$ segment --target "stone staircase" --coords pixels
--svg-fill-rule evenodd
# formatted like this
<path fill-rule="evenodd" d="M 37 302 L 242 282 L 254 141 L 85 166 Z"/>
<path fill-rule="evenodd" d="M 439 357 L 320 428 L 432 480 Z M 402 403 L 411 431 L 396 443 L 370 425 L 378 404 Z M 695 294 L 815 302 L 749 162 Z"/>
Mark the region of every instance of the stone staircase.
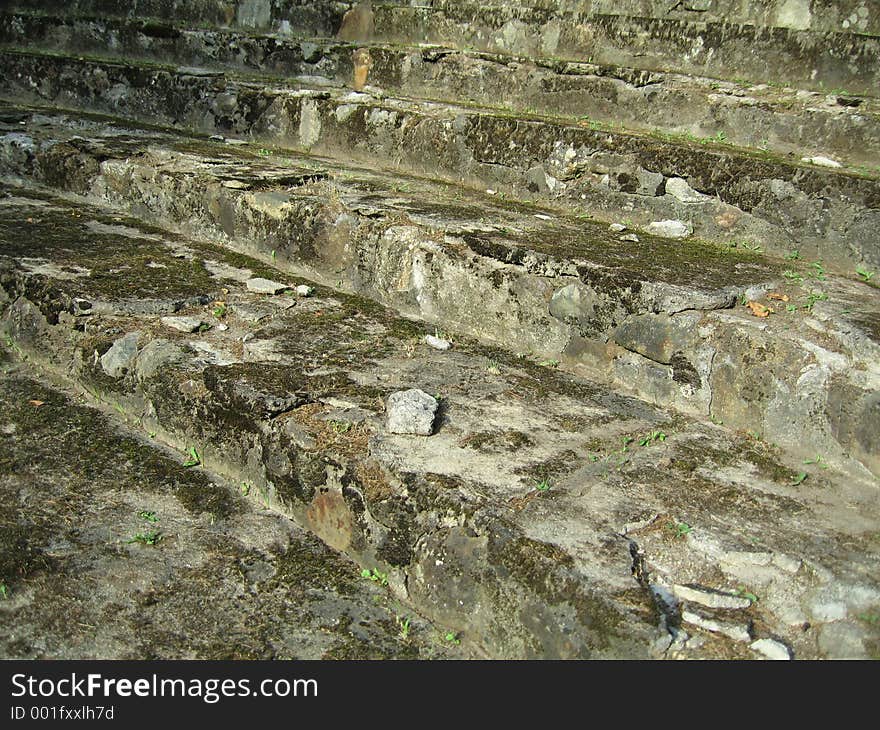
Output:
<path fill-rule="evenodd" d="M 196 448 L 203 468 L 246 485 L 255 502 L 289 517 L 362 566 L 388 574 L 389 590 L 428 620 L 454 631 L 473 655 L 496 657 L 864 657 L 878 654 L 878 475 L 880 471 L 880 299 L 873 273 L 880 267 L 880 131 L 877 109 L 877 19 L 859 2 L 639 2 L 373 3 L 178 0 L 132 3 L 85 0 L 64 5 L 19 0 L 0 13 L 0 175 L 0 301 L 8 348 L 117 417 L 125 427 L 181 451 Z M 420 388 L 440 402 L 432 436 L 390 433 L 385 411 L 392 392 Z"/>

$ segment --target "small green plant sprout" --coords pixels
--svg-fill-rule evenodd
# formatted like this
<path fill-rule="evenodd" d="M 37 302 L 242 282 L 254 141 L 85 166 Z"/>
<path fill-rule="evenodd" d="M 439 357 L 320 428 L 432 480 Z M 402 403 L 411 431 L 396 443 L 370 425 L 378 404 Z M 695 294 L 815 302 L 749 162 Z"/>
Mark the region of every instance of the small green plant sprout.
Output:
<path fill-rule="evenodd" d="M 867 282 L 871 280 L 875 272 L 867 270 L 863 266 L 859 265 L 855 270 L 857 275 L 862 278 L 863 281 Z"/>
<path fill-rule="evenodd" d="M 682 538 L 694 531 L 693 528 L 685 522 L 669 522 L 667 528 L 674 532 L 674 538 Z"/>
<path fill-rule="evenodd" d="M 409 617 L 396 616 L 395 620 L 399 630 L 399 636 L 401 640 L 408 641 L 411 624 Z"/>
<path fill-rule="evenodd" d="M 876 624 L 880 623 L 880 616 L 876 613 L 862 613 L 857 616 L 860 620 L 870 624 Z"/>
<path fill-rule="evenodd" d="M 383 573 L 376 568 L 370 569 L 363 569 L 361 572 L 361 576 L 372 581 L 384 586 L 388 585 L 387 573 Z"/>
<path fill-rule="evenodd" d="M 668 436 L 661 430 L 657 430 L 651 432 L 640 439 L 638 444 L 641 446 L 646 446 L 658 441 L 664 442 Z"/>
<path fill-rule="evenodd" d="M 186 451 L 190 458 L 182 465 L 186 468 L 197 466 L 201 464 L 200 456 L 196 448 L 192 446 Z"/>
<path fill-rule="evenodd" d="M 460 645 L 461 642 L 458 636 L 455 632 L 447 632 L 444 637 L 444 640 L 449 643 L 455 645 Z"/>
<path fill-rule="evenodd" d="M 157 434 L 157 432 L 155 431 L 148 431 L 148 434 L 149 438 L 154 439 L 156 438 Z"/>
<path fill-rule="evenodd" d="M 748 436 L 754 440 L 758 441 L 762 441 L 763 439 L 761 434 L 756 431 L 752 430 L 748 430 L 746 433 Z"/>
<path fill-rule="evenodd" d="M 824 458 L 820 455 L 816 455 L 813 459 L 805 459 L 802 464 L 809 465 L 814 464 L 818 466 L 823 469 L 828 469 L 828 465 Z"/>
<path fill-rule="evenodd" d="M 797 260 L 801 259 L 800 253 L 798 249 L 794 249 L 784 257 L 787 259 L 790 260 Z"/>
<path fill-rule="evenodd" d="M 214 303 L 214 307 L 212 311 L 212 315 L 217 319 L 221 319 L 226 316 L 227 312 L 227 307 L 225 302 L 219 301 Z"/>
<path fill-rule="evenodd" d="M 350 422 L 342 421 L 334 421 L 336 420 L 330 422 L 331 428 L 336 434 L 345 434 L 351 429 L 352 425 Z"/>
<path fill-rule="evenodd" d="M 494 360 L 489 360 L 487 367 L 487 372 L 495 375 L 500 374 L 500 370 L 499 363 Z"/>
<path fill-rule="evenodd" d="M 122 415 L 125 416 L 126 414 L 124 409 L 122 405 L 117 401 L 115 401 L 114 404 L 114 409 Z"/>
<path fill-rule="evenodd" d="M 240 489 L 243 496 L 248 496 L 250 492 L 251 488 L 251 485 L 245 482 L 242 482 L 241 485 Z"/>
<path fill-rule="evenodd" d="M 271 257 L 274 264 L 276 261 L 276 251 L 274 248 L 271 252 Z"/>
<path fill-rule="evenodd" d="M 799 472 L 794 478 L 790 486 L 797 486 L 801 484 L 808 478 L 808 474 L 804 472 Z"/>
<path fill-rule="evenodd" d="M 148 532 L 135 534 L 128 542 L 128 544 L 139 543 L 152 546 L 157 545 L 163 538 L 162 533 L 158 531 L 152 531 Z"/>
<path fill-rule="evenodd" d="M 813 307 L 816 302 L 825 301 L 828 299 L 827 293 L 811 291 L 807 298 L 807 302 L 802 307 L 804 310 L 812 312 Z"/>
<path fill-rule="evenodd" d="M 802 285 L 804 281 L 804 277 L 800 274 L 790 269 L 783 272 L 783 276 L 793 283 L 798 285 Z"/>
<path fill-rule="evenodd" d="M 539 492 L 547 492 L 552 488 L 552 484 L 551 480 L 545 477 L 539 482 L 535 483 L 535 489 Z"/>
<path fill-rule="evenodd" d="M 743 248 L 750 251 L 759 253 L 763 251 L 762 247 L 758 243 L 750 241 L 743 241 Z"/>
<path fill-rule="evenodd" d="M 549 359 L 538 362 L 539 365 L 545 367 L 556 368 L 560 365 L 560 361 L 556 359 Z"/>
<path fill-rule="evenodd" d="M 753 603 L 757 603 L 759 599 L 757 595 L 740 586 L 735 592 L 734 595 L 739 596 L 745 598 Z"/>
<path fill-rule="evenodd" d="M 820 261 L 815 261 L 809 265 L 815 270 L 811 274 L 812 278 L 821 281 L 826 281 L 824 265 Z"/>
<path fill-rule="evenodd" d="M 5 583 L 0 583 L 0 598 L 6 600 L 9 598 L 10 592 L 8 587 Z"/>
<path fill-rule="evenodd" d="M 153 523 L 158 523 L 159 519 L 154 511 L 143 510 L 138 512 L 138 517 L 148 522 Z"/>
<path fill-rule="evenodd" d="M 628 446 L 635 441 L 635 438 L 630 436 L 626 436 L 622 438 L 622 443 L 620 451 L 621 454 L 628 452 Z"/>
<path fill-rule="evenodd" d="M 796 312 L 798 308 L 795 304 L 790 303 L 786 305 L 786 311 L 789 312 Z"/>
<path fill-rule="evenodd" d="M 264 148 L 260 148 L 258 152 L 260 156 L 269 156 L 272 154 L 271 150 Z"/>

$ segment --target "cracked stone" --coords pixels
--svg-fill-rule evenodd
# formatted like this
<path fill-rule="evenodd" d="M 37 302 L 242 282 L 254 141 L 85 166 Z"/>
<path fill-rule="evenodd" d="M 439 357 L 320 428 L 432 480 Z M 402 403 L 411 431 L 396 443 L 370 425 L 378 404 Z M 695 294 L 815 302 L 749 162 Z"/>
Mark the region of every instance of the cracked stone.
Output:
<path fill-rule="evenodd" d="M 141 332 L 134 331 L 116 340 L 110 348 L 100 359 L 102 368 L 106 374 L 114 378 L 121 378 L 130 368 L 132 362 L 137 354 L 137 344 Z"/>
<path fill-rule="evenodd" d="M 692 611 L 682 610 L 682 621 L 697 627 L 714 633 L 718 633 L 726 636 L 736 641 L 746 642 L 751 640 L 748 625 L 744 624 L 734 624 L 717 621 L 700 615 Z"/>
<path fill-rule="evenodd" d="M 176 330 L 187 333 L 191 333 L 211 327 L 211 323 L 199 317 L 193 316 L 166 316 L 161 318 L 161 323 Z"/>
<path fill-rule="evenodd" d="M 398 391 L 389 396 L 386 407 L 387 417 L 387 430 L 392 433 L 429 436 L 433 431 L 433 421 L 439 405 L 436 399 L 419 389 L 411 389 L 406 391 Z"/>
<path fill-rule="evenodd" d="M 679 600 L 693 602 L 709 608 L 724 609 L 744 609 L 750 607 L 751 602 L 748 598 L 717 592 L 681 585 L 673 585 L 673 592 Z"/>
<path fill-rule="evenodd" d="M 671 195 L 681 202 L 686 203 L 695 203 L 702 202 L 709 199 L 709 197 L 694 190 L 683 178 L 671 178 L 666 181 L 665 189 L 667 194 Z"/>
<path fill-rule="evenodd" d="M 276 282 L 263 278 L 258 277 L 246 280 L 246 286 L 248 290 L 256 293 L 274 295 L 289 288 L 287 285 Z"/>
<path fill-rule="evenodd" d="M 772 639 L 765 638 L 756 641 L 750 644 L 750 648 L 771 660 L 791 660 L 791 655 L 789 649 L 783 644 Z"/>

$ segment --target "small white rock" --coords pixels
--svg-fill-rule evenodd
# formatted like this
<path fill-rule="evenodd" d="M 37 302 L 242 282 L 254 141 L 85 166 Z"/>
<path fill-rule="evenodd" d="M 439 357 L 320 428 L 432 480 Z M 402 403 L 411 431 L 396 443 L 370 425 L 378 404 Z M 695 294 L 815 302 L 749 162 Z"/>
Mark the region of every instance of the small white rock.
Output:
<path fill-rule="evenodd" d="M 629 242 L 638 243 L 640 239 L 639 239 L 637 235 L 632 233 L 630 233 L 619 237 L 619 240 L 623 242 Z"/>
<path fill-rule="evenodd" d="M 296 294 L 301 297 L 307 297 L 311 296 L 314 292 L 313 288 L 307 285 L 298 285 L 295 289 Z"/>
<path fill-rule="evenodd" d="M 250 278 L 246 282 L 246 286 L 249 291 L 257 293 L 274 295 L 289 288 L 287 285 L 276 282 L 263 278 Z"/>
<path fill-rule="evenodd" d="M 552 217 L 547 215 L 541 214 L 534 214 L 534 217 L 541 220 L 546 221 L 552 220 Z"/>
<path fill-rule="evenodd" d="M 437 337 L 429 334 L 425 336 L 425 342 L 431 347 L 438 350 L 443 351 L 450 349 L 451 343 L 443 338 Z"/>
<path fill-rule="evenodd" d="M 832 168 L 841 168 L 842 164 L 830 158 L 822 156 L 814 156 L 810 157 L 805 157 L 801 158 L 801 161 L 818 166 Z"/>
<path fill-rule="evenodd" d="M 647 228 L 647 232 L 653 235 L 670 238 L 678 239 L 685 238 L 693 233 L 693 228 L 692 224 L 678 220 L 667 219 L 662 221 L 656 221 L 649 224 Z"/>
<path fill-rule="evenodd" d="M 756 651 L 771 660 L 791 660 L 791 655 L 789 649 L 783 644 L 774 640 L 765 638 L 756 641 L 750 644 L 750 648 Z"/>
<path fill-rule="evenodd" d="M 620 223 L 613 223 L 608 227 L 610 232 L 618 233 L 623 232 L 627 230 L 627 226 Z"/>

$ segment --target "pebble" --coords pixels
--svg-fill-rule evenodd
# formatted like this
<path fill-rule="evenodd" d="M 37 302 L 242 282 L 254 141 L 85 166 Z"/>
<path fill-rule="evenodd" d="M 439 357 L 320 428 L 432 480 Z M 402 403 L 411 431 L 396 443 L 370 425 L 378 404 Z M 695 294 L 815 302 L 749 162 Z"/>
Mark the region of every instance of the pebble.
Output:
<path fill-rule="evenodd" d="M 307 285 L 298 285 L 295 289 L 296 295 L 303 297 L 307 297 L 311 296 L 314 292 L 314 288 Z"/>
<path fill-rule="evenodd" d="M 431 347 L 437 350 L 444 351 L 450 349 L 452 343 L 442 338 L 428 334 L 425 338 L 425 342 Z"/>
<path fill-rule="evenodd" d="M 210 328 L 211 324 L 200 317 L 194 316 L 166 316 L 161 318 L 161 323 L 176 330 L 187 333 L 191 333 L 204 328 Z"/>
<path fill-rule="evenodd" d="M 682 585 L 673 585 L 673 592 L 679 600 L 695 603 L 711 608 L 724 609 L 742 609 L 747 608 L 751 605 L 751 601 L 747 598 L 740 596 L 736 596 L 704 590 Z"/>
<path fill-rule="evenodd" d="M 776 660 L 791 660 L 791 655 L 789 649 L 783 644 L 774 640 L 765 638 L 756 641 L 750 644 L 750 648 L 765 656 L 767 659 Z"/>
<path fill-rule="evenodd" d="M 433 421 L 439 405 L 436 399 L 418 388 L 404 391 L 399 391 L 390 395 L 386 405 L 386 423 L 389 433 L 430 436 L 433 431 Z"/>
<path fill-rule="evenodd" d="M 678 239 L 687 237 L 693 233 L 693 226 L 689 223 L 678 220 L 667 219 L 662 221 L 656 221 L 649 224 L 647 228 L 647 232 L 653 235 Z"/>
<path fill-rule="evenodd" d="M 249 291 L 257 293 L 274 295 L 287 289 L 287 285 L 276 282 L 263 278 L 250 278 L 246 282 L 246 286 Z"/>
<path fill-rule="evenodd" d="M 609 227 L 609 231 L 617 233 L 623 232 L 627 230 L 627 226 L 620 223 L 612 223 Z"/>
<path fill-rule="evenodd" d="M 631 233 L 620 236 L 619 240 L 623 242 L 629 242 L 638 243 L 640 239 L 639 239 L 637 235 L 632 233 Z"/>

